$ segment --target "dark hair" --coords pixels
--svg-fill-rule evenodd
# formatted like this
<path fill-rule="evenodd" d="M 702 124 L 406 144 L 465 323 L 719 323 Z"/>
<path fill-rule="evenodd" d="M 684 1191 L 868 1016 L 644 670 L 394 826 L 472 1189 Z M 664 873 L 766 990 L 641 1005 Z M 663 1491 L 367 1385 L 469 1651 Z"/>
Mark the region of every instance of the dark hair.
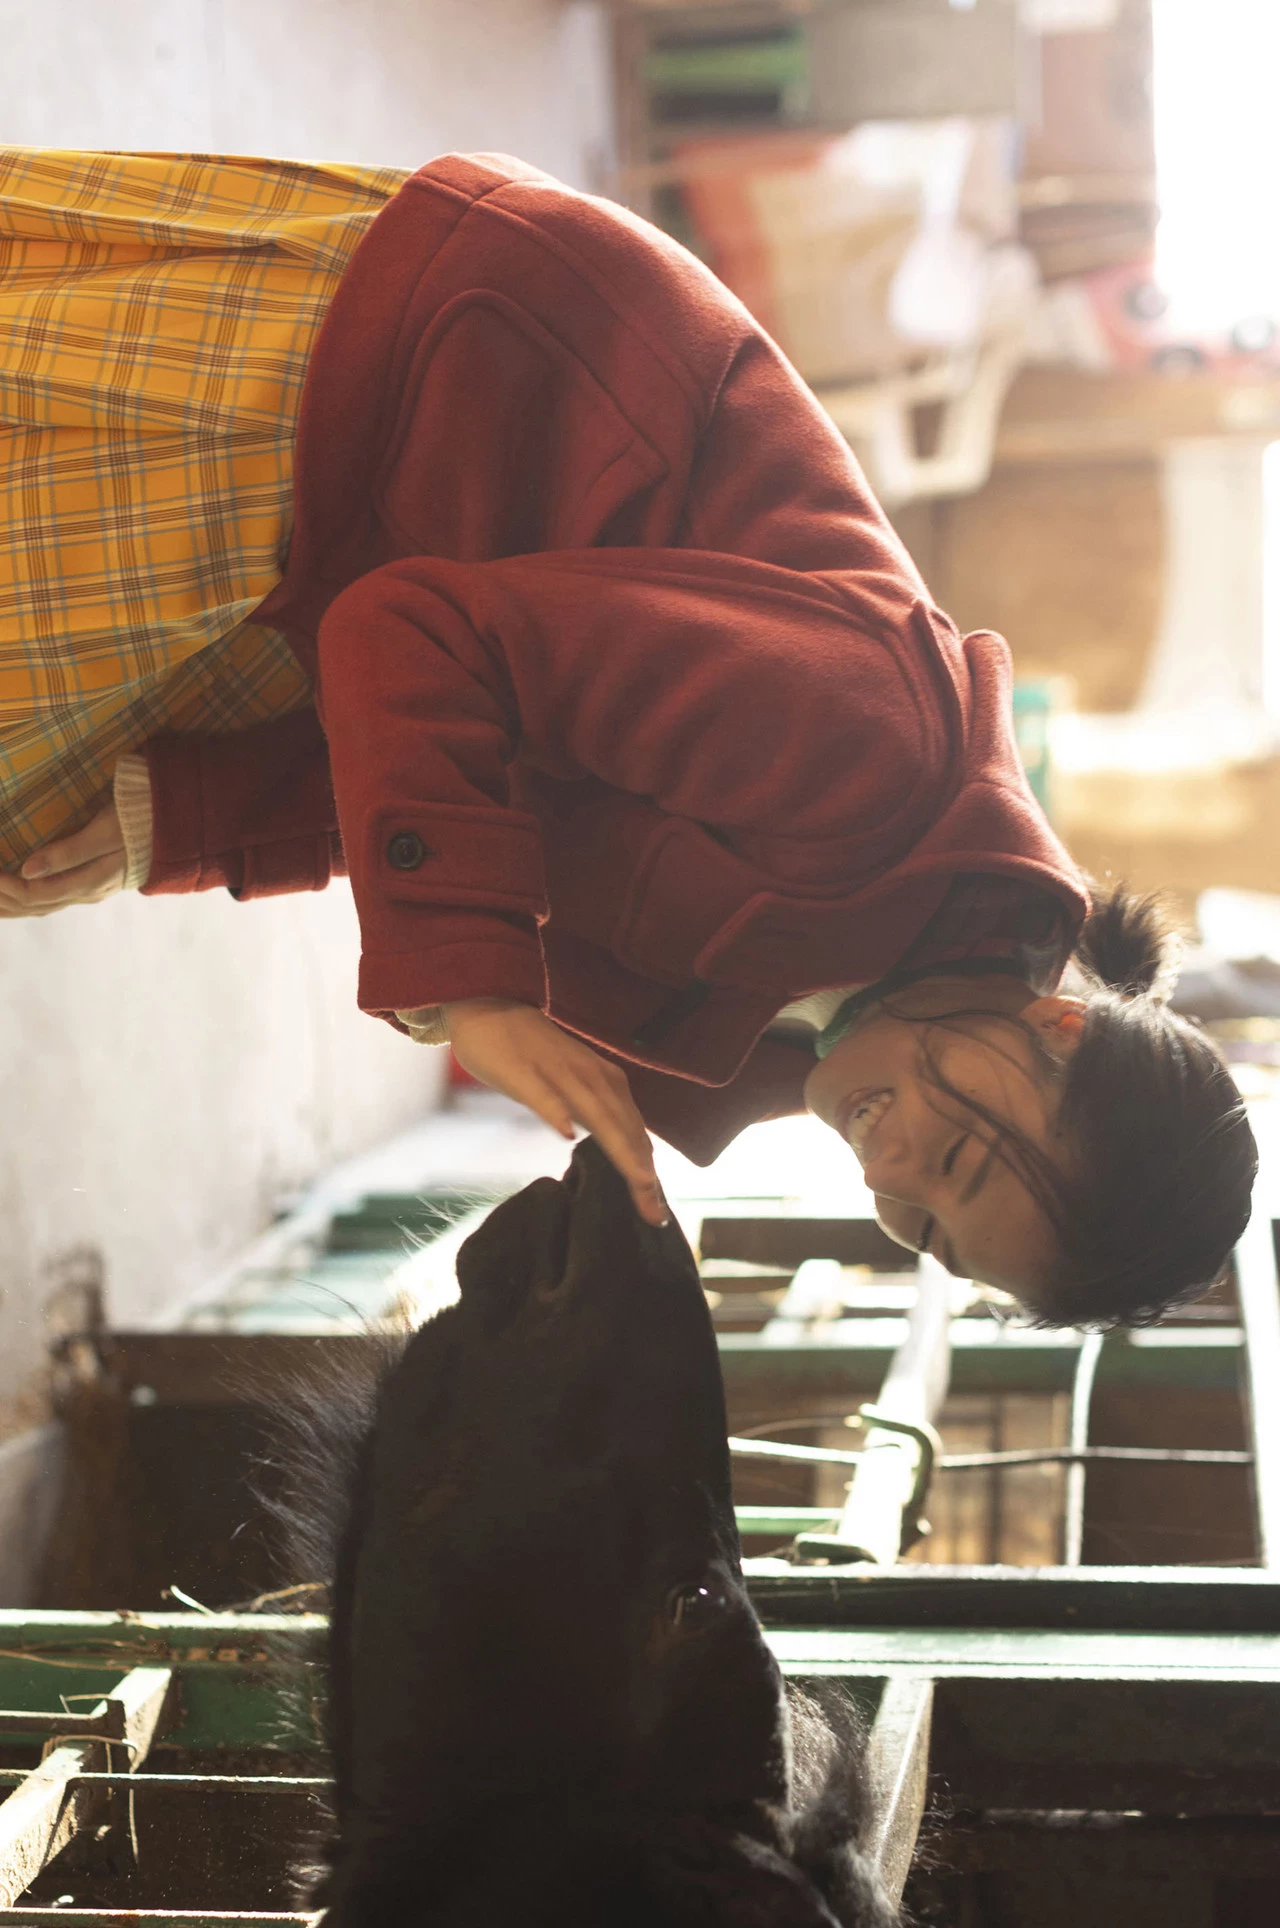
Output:
<path fill-rule="evenodd" d="M 1067 1146 L 1066 1170 L 996 1112 L 950 1088 L 923 1042 L 931 1083 L 980 1117 L 993 1134 L 990 1141 L 1047 1215 L 1057 1239 L 1058 1258 L 1040 1290 L 1019 1293 L 1026 1308 L 1041 1326 L 1151 1324 L 1174 1305 L 1197 1298 L 1218 1280 L 1248 1222 L 1259 1156 L 1244 1104 L 1222 1056 L 1198 1027 L 1170 1011 L 1163 999 L 1175 976 L 1181 945 L 1159 900 L 1119 886 L 1096 898 L 1068 966 L 1088 1003 L 1078 1044 L 1065 1066 L 1043 1049 L 1038 1037 L 1015 1016 L 1007 1021 L 1029 1034 L 1061 1092 L 1056 1125 Z M 932 1026 L 976 1014 L 959 1011 L 927 1020 Z"/>
<path fill-rule="evenodd" d="M 1138 1324 L 1152 1321 L 1172 1305 L 1198 1296 L 1219 1278 L 1249 1219 L 1258 1154 L 1244 1104 L 1220 1052 L 1198 1027 L 1170 1011 L 1161 995 L 1172 986 L 1180 945 L 1159 899 L 1118 886 L 1096 900 L 1071 960 L 1084 981 L 1087 1004 L 1080 1040 L 1064 1071 L 1058 1125 L 1069 1146 L 1070 1176 L 1057 1179 L 1051 1215 L 1062 1253 L 1034 1312 L 1046 1324 Z"/>

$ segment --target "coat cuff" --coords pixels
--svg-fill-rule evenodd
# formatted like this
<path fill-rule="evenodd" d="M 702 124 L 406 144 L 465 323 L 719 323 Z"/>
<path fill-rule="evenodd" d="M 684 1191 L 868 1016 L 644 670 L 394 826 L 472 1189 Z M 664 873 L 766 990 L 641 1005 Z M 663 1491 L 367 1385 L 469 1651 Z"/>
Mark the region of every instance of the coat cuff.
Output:
<path fill-rule="evenodd" d="M 364 1011 L 389 1016 L 456 1001 L 483 998 L 505 999 L 545 1009 L 547 1000 L 546 974 L 535 921 L 453 913 L 448 917 L 449 931 L 418 950 L 392 953 L 365 952 L 360 963 L 358 1001 Z"/>
<path fill-rule="evenodd" d="M 238 735 L 208 738 L 167 734 L 151 739 L 143 748 L 152 801 L 152 854 L 145 895 L 224 888 L 243 899 L 325 888 L 345 867 L 318 727 L 311 712 L 298 712 Z"/>

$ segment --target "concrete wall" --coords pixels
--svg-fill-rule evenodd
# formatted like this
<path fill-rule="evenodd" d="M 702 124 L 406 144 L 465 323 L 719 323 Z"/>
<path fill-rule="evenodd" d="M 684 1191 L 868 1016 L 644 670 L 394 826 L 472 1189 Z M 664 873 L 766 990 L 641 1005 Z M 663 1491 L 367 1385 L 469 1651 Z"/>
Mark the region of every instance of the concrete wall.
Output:
<path fill-rule="evenodd" d="M 5 59 L 0 77 L 0 140 L 22 143 L 250 152 L 414 166 L 450 148 L 514 152 L 577 185 L 592 185 L 609 146 L 608 87 L 601 8 L 560 0 L 108 0 L 0 0 Z"/>
<path fill-rule="evenodd" d="M 123 899 L 30 922 L 0 922 L 0 1446 L 0 1605 L 30 1598 L 30 1574 L 57 1451 L 44 1393 L 49 1308 L 66 1324 L 66 1281 L 101 1263 L 112 1322 L 139 1322 L 186 1298 L 264 1224 L 279 1196 L 403 1125 L 437 1100 L 440 1059 L 354 1010 L 356 931 L 349 893 L 343 885 L 324 894 L 239 907 L 221 892 L 186 901 Z M 583 186 L 598 180 L 608 150 L 607 61 L 598 9 L 546 0 L 110 0 L 0 0 L 0 140 L 36 144 L 255 151 L 414 165 L 449 147 L 512 150 Z"/>

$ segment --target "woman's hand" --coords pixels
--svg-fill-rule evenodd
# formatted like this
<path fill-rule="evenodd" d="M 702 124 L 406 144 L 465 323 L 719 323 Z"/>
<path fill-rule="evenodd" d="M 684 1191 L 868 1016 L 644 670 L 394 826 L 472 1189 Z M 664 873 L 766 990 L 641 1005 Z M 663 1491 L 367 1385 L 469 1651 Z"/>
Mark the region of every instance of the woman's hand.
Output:
<path fill-rule="evenodd" d="M 668 1213 L 655 1173 L 651 1143 L 630 1091 L 626 1075 L 530 1005 L 494 999 L 474 999 L 444 1005 L 452 1048 L 460 1064 L 482 1083 L 520 1101 L 566 1138 L 573 1138 L 575 1124 L 592 1134 L 626 1181 L 640 1216 L 653 1225 L 665 1223 Z"/>
<path fill-rule="evenodd" d="M 71 835 L 52 842 L 28 857 L 18 875 L 0 872 L 0 918 L 40 916 L 71 905 L 96 902 L 122 889 L 126 871 L 126 853 L 121 827 L 114 803 L 107 803 L 85 827 Z"/>

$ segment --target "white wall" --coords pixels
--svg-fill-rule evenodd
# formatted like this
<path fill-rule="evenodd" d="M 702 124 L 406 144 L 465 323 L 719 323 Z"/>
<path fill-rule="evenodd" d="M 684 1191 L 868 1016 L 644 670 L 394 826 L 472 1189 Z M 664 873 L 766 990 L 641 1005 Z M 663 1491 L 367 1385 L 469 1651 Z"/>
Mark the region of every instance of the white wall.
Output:
<path fill-rule="evenodd" d="M 112 1318 L 139 1321 L 184 1299 L 270 1217 L 278 1202 L 330 1163 L 389 1133 L 436 1102 L 442 1055 L 417 1046 L 354 1008 L 357 928 L 349 891 L 342 883 L 321 894 L 238 905 L 224 891 L 187 899 L 119 898 L 40 919 L 0 923 L 4 1009 L 0 1017 L 0 1079 L 6 1123 L 0 1158 L 0 1408 L 17 1398 L 43 1356 L 45 1303 L 57 1286 L 63 1255 L 87 1245 L 103 1255 Z"/>
<path fill-rule="evenodd" d="M 0 1487 L 0 1601 L 25 1598 L 41 1465 L 46 1310 L 64 1254 L 80 1246 L 102 1253 L 111 1320 L 132 1324 L 184 1299 L 261 1227 L 279 1196 L 398 1128 L 437 1100 L 440 1060 L 354 1010 L 357 939 L 349 892 L 341 885 L 324 894 L 239 906 L 221 892 L 183 901 L 124 899 L 31 922 L 0 922 L 0 1442 L 13 1441 Z M 513 151 L 580 185 L 593 186 L 608 162 L 607 61 L 599 8 L 547 0 L 0 0 L 0 142 L 259 152 L 415 166 L 448 147 Z"/>
<path fill-rule="evenodd" d="M 89 147 L 145 147 L 260 153 L 414 166 L 450 148 L 512 151 L 580 187 L 598 180 L 609 144 L 608 80 L 601 7 L 558 0 L 0 0 L 5 59 L 0 77 L 0 141 Z"/>

